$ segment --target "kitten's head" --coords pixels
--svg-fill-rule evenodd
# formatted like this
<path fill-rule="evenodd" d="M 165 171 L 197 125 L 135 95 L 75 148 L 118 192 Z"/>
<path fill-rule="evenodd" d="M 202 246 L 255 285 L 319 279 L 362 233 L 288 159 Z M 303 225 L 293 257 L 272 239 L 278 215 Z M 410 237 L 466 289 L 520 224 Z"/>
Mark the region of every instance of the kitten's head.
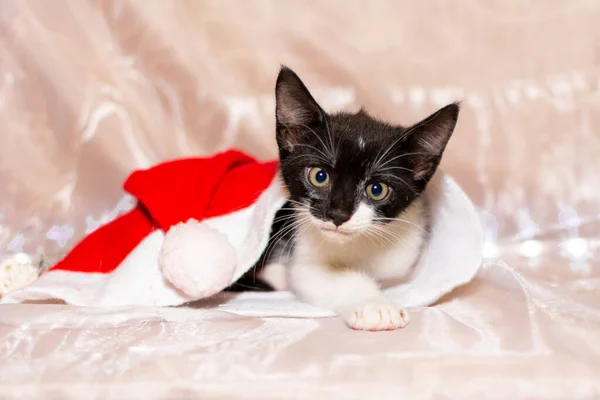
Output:
<path fill-rule="evenodd" d="M 276 136 L 279 149 L 282 175 L 293 203 L 304 216 L 306 221 L 320 230 L 326 237 L 341 241 L 360 235 L 376 224 L 387 224 L 397 217 L 421 194 L 438 167 L 444 150 L 454 130 L 459 112 L 459 105 L 455 103 L 446 106 L 430 116 L 408 128 L 389 124 L 375 119 L 362 110 L 355 114 L 344 113 L 328 114 L 319 106 L 297 75 L 290 68 L 282 67 L 276 83 Z"/>

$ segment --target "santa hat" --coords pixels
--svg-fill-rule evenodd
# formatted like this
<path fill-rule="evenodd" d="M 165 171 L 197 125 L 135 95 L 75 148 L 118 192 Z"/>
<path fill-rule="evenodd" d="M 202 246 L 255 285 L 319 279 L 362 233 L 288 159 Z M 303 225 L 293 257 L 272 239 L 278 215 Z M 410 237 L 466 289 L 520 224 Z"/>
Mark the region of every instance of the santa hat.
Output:
<path fill-rule="evenodd" d="M 286 193 L 277 174 L 277 161 L 260 162 L 239 151 L 231 150 L 206 158 L 183 159 L 164 163 L 147 170 L 134 172 L 125 182 L 124 189 L 139 200 L 135 208 L 88 235 L 61 261 L 25 288 L 14 291 L 2 298 L 3 303 L 37 300 L 57 299 L 79 306 L 113 306 L 136 305 L 171 306 L 211 296 L 234 283 L 257 262 L 267 246 L 271 227 L 276 213 L 286 201 Z M 470 201 L 454 181 L 440 172 L 428 186 L 426 193 L 432 218 L 429 240 L 411 282 L 388 290 L 388 295 L 406 307 L 430 304 L 454 288 L 471 280 L 481 264 L 482 234 L 477 216 Z M 232 311 L 248 314 L 266 314 L 255 307 L 244 311 L 237 304 Z"/>

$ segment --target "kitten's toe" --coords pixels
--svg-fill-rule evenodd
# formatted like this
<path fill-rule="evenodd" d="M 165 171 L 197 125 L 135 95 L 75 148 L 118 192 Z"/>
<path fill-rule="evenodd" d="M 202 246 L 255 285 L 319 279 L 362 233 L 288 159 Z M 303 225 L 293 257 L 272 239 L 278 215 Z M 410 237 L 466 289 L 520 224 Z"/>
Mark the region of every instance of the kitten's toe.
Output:
<path fill-rule="evenodd" d="M 404 310 L 397 307 L 387 300 L 375 300 L 351 308 L 341 315 L 352 329 L 359 330 L 381 331 L 382 330 L 394 330 L 399 328 L 403 328 L 408 324 L 409 320 L 408 313 Z"/>
<path fill-rule="evenodd" d="M 350 313 L 349 318 L 344 318 L 346 322 L 352 329 L 357 330 L 361 330 L 364 324 L 361 316 L 358 311 L 354 311 L 354 312 L 350 311 Z"/>
<path fill-rule="evenodd" d="M 399 311 L 398 313 L 400 317 L 400 326 L 398 327 L 402 328 L 406 327 L 410 321 L 410 315 L 407 311 L 403 309 L 399 309 Z"/>

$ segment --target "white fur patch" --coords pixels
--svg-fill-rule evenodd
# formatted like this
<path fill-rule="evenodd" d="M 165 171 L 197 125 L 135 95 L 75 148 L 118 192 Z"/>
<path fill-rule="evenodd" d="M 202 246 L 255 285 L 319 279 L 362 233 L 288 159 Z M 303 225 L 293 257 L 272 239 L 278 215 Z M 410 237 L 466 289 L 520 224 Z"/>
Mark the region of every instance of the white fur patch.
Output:
<path fill-rule="evenodd" d="M 425 231 L 426 221 L 423 202 L 418 200 L 396 220 L 384 225 L 372 223 L 375 214 L 372 208 L 365 204 L 361 204 L 351 219 L 335 230 L 333 223 L 314 220 L 314 224 L 298 233 L 295 249 L 289 269 L 288 280 L 289 287 L 302 300 L 309 303 L 334 310 L 353 328 L 375 330 L 400 328 L 405 326 L 408 319 L 406 312 L 394 306 L 386 299 L 381 290 L 382 282 L 389 279 L 397 279 L 406 277 L 419 258 L 420 252 L 427 235 Z M 381 315 L 380 319 L 374 318 Z"/>
<path fill-rule="evenodd" d="M 279 290 L 287 290 L 286 267 L 283 263 L 275 262 L 266 265 L 260 274 L 260 278 L 269 284 L 274 288 L 276 288 Z"/>
<path fill-rule="evenodd" d="M 371 206 L 365 203 L 360 203 L 355 212 L 350 219 L 338 227 L 337 227 L 330 221 L 323 221 L 310 215 L 311 222 L 320 232 L 323 238 L 334 242 L 345 243 L 363 233 L 373 224 L 373 219 L 375 216 L 375 211 Z"/>
<path fill-rule="evenodd" d="M 365 139 L 363 137 L 359 137 L 358 142 L 359 148 L 362 150 L 364 150 L 366 145 Z"/>
<path fill-rule="evenodd" d="M 369 227 L 373 223 L 373 219 L 375 216 L 375 210 L 369 205 L 361 201 L 355 212 L 349 220 L 339 227 L 343 230 L 347 230 L 353 232 L 359 232 L 363 231 Z"/>

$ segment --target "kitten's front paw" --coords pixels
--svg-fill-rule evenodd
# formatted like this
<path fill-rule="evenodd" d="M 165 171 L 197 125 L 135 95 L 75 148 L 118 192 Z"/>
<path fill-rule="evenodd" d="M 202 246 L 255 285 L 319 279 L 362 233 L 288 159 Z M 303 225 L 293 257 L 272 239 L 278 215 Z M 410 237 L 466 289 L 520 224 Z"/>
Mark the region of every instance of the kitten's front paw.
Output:
<path fill-rule="evenodd" d="M 372 331 L 393 330 L 406 327 L 410 320 L 409 315 L 404 309 L 397 307 L 388 300 L 382 300 L 379 299 L 363 303 L 356 306 L 345 309 L 340 313 L 345 322 L 353 329 L 358 330 L 368 330 Z"/>

